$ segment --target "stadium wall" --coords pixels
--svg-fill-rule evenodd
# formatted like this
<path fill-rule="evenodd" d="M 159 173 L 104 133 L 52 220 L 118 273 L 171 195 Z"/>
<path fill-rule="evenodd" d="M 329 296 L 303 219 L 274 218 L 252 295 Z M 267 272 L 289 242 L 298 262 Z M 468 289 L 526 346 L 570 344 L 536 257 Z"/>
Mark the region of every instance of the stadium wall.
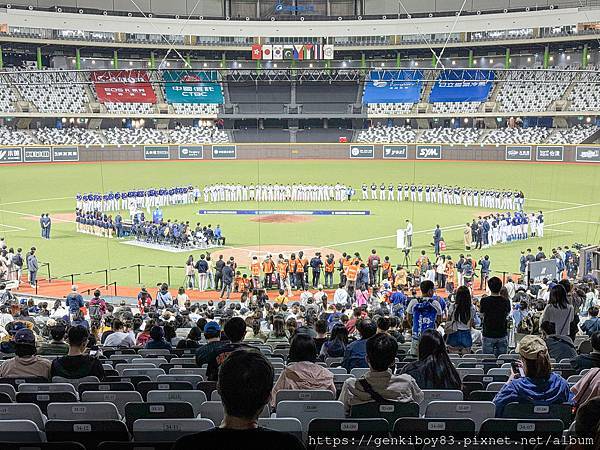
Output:
<path fill-rule="evenodd" d="M 23 164 L 120 161 L 205 160 L 317 159 L 356 160 L 445 160 L 478 161 L 555 162 L 600 163 L 600 146 L 586 145 L 571 146 L 567 145 L 477 145 L 407 144 L 333 144 L 329 143 L 291 144 L 272 144 L 250 143 L 252 144 L 188 145 L 148 145 L 56 146 L 0 147 L 0 164 Z"/>

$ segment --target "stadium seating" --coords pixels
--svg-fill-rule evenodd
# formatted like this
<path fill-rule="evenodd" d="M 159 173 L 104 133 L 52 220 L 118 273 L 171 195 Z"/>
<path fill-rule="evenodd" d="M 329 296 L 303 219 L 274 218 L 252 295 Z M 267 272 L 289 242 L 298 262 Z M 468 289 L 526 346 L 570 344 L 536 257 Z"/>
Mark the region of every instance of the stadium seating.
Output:
<path fill-rule="evenodd" d="M 377 143 L 396 142 L 414 142 L 416 138 L 416 134 L 414 130 L 409 127 L 398 127 L 396 126 L 392 127 L 377 126 L 359 131 L 356 141 L 359 142 Z"/>
<path fill-rule="evenodd" d="M 62 129 L 50 128 L 40 128 L 32 131 L 39 144 L 60 145 L 100 145 L 104 142 L 100 134 L 93 130 L 82 128 L 66 128 Z"/>
<path fill-rule="evenodd" d="M 227 143 L 229 142 L 229 137 L 226 131 L 217 128 L 213 126 L 205 126 L 203 127 L 177 127 L 169 132 L 170 137 L 169 141 L 173 143 L 191 144 L 210 143 L 214 144 Z"/>
<path fill-rule="evenodd" d="M 500 86 L 496 100 L 499 104 L 499 110 L 503 112 L 536 111 L 542 111 L 547 110 L 554 101 L 560 99 L 569 85 L 573 75 L 567 72 L 546 72 L 541 76 L 535 72 L 525 70 L 508 72 Z"/>
<path fill-rule="evenodd" d="M 581 74 L 579 79 L 573 84 L 572 90 L 568 97 L 570 103 L 569 106 L 569 110 L 574 111 L 600 111 L 600 78 L 597 71 L 599 68 L 591 65 L 587 69 L 591 71 Z"/>
<path fill-rule="evenodd" d="M 150 128 L 136 128 L 132 129 L 124 128 L 110 128 L 103 131 L 106 141 L 111 144 L 124 145 L 147 144 L 165 144 L 169 142 L 168 136 L 161 130 Z"/>
<path fill-rule="evenodd" d="M 156 112 L 153 104 L 149 103 L 131 103 L 117 102 L 115 103 L 109 102 L 104 103 L 108 113 L 123 115 L 127 117 L 132 116 L 137 116 L 142 115 L 151 114 Z"/>
<path fill-rule="evenodd" d="M 493 144 L 533 144 L 545 142 L 550 133 L 550 129 L 539 127 L 530 127 L 528 128 L 506 128 L 490 130 L 483 140 L 484 143 Z"/>
<path fill-rule="evenodd" d="M 593 125 L 578 125 L 567 129 L 558 129 L 553 132 L 547 140 L 546 142 L 550 144 L 571 144 L 582 143 L 600 129 L 600 127 Z"/>
<path fill-rule="evenodd" d="M 420 142 L 429 143 L 468 144 L 477 143 L 480 138 L 481 130 L 474 128 L 434 128 L 423 131 L 419 139 Z"/>
<path fill-rule="evenodd" d="M 28 83 L 24 83 L 17 74 L 11 73 L 6 74 L 8 78 L 18 90 L 23 99 L 32 103 L 39 112 L 52 113 L 78 113 L 87 112 L 89 100 L 84 85 L 79 78 L 77 73 L 69 72 L 53 72 L 49 71 L 46 73 L 31 73 L 27 74 Z"/>
<path fill-rule="evenodd" d="M 432 103 L 431 112 L 443 114 L 472 113 L 476 113 L 479 109 L 482 102 L 436 102 Z"/>
<path fill-rule="evenodd" d="M 391 116 L 406 114 L 410 113 L 415 103 L 371 103 L 367 105 L 367 114 L 370 116 L 384 116 L 393 115 Z"/>
<path fill-rule="evenodd" d="M 11 85 L 7 84 L 0 84 L 0 112 L 12 112 L 16 111 L 15 103 L 17 100 L 16 96 Z"/>
<path fill-rule="evenodd" d="M 219 104 L 205 104 L 183 103 L 172 103 L 175 114 L 193 115 L 201 117 L 206 116 L 216 116 L 219 112 Z"/>
<path fill-rule="evenodd" d="M 4 127 L 0 127 L 0 145 L 32 145 L 37 144 L 33 136 L 25 131 L 19 130 L 15 130 L 8 128 Z"/>

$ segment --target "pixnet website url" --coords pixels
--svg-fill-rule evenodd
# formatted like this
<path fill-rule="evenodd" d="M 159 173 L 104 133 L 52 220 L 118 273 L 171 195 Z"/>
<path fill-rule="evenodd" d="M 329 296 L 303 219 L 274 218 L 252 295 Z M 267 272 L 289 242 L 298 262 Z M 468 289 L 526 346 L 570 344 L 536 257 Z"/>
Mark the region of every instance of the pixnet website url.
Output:
<path fill-rule="evenodd" d="M 594 444 L 594 439 L 569 436 L 556 437 L 552 436 L 544 437 L 524 437 L 517 439 L 510 437 L 469 437 L 458 439 L 452 436 L 424 437 L 409 436 L 403 437 L 384 437 L 365 434 L 358 437 L 326 437 L 322 436 L 316 437 L 309 436 L 308 441 L 309 447 L 316 446 L 333 448 L 353 446 L 377 448 L 391 446 L 426 446 L 430 448 L 435 448 L 439 446 L 461 446 L 465 448 L 473 446 L 531 446 L 541 445 L 550 446 L 558 446 L 575 445 L 590 446 Z"/>

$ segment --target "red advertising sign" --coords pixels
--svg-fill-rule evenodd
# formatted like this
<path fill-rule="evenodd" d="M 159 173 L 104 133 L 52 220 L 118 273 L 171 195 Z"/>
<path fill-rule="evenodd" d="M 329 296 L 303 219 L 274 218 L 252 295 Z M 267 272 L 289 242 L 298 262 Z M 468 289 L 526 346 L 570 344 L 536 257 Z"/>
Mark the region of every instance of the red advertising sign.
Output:
<path fill-rule="evenodd" d="M 114 71 L 96 71 L 91 74 L 91 78 L 94 84 L 99 101 L 103 103 L 150 103 L 155 104 L 157 100 L 156 95 L 149 80 L 148 73 L 142 70 L 118 70 Z"/>

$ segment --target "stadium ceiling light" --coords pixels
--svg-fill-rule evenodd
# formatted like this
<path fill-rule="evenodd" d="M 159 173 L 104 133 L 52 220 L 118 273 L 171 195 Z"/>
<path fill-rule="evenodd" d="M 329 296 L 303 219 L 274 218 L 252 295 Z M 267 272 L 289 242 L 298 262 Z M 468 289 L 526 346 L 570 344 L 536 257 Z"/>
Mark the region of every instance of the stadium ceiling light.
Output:
<path fill-rule="evenodd" d="M 310 63 L 309 66 L 309 68 L 313 68 L 313 63 Z"/>
<path fill-rule="evenodd" d="M 592 119 L 591 118 L 589 115 L 587 118 L 586 116 L 586 123 L 590 123 Z"/>
<path fill-rule="evenodd" d="M 92 64 L 95 65 L 96 63 L 96 61 L 94 60 L 92 60 Z"/>
<path fill-rule="evenodd" d="M 495 62 L 493 61 L 495 60 L 491 59 L 489 60 L 490 64 L 493 64 Z"/>
<path fill-rule="evenodd" d="M 207 67 L 209 65 L 206 63 L 207 62 L 203 63 L 203 67 Z"/>
<path fill-rule="evenodd" d="M 528 57 L 527 60 L 527 62 L 531 62 L 531 57 Z"/>
<path fill-rule="evenodd" d="M 452 60 L 451 63 L 452 65 L 456 65 L 456 61 L 454 60 Z"/>

